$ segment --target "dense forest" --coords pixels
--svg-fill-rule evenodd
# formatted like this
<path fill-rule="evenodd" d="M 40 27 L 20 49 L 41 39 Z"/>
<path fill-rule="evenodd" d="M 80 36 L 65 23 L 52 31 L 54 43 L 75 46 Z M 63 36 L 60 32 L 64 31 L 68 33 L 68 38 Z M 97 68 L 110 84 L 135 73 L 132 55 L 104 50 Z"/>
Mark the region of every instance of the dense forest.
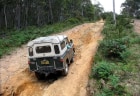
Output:
<path fill-rule="evenodd" d="M 36 26 L 40 26 L 48 24 L 52 24 L 58 22 L 62 22 L 70 18 L 76 18 L 80 20 L 84 18 L 85 18 L 88 20 L 94 20 L 100 17 L 100 15 L 103 11 L 103 8 L 100 7 L 100 5 L 93 5 L 91 2 L 91 0 L 0 0 L 0 29 L 14 28 L 18 29 L 28 27 L 26 26 L 31 26 L 35 25 Z M 122 14 L 124 14 L 130 17 L 133 17 L 140 18 L 140 1 L 138 0 L 126 0 L 122 5 L 121 7 L 123 8 L 122 10 Z"/>
<path fill-rule="evenodd" d="M 90 0 L 0 0 L 0 29 L 3 28 L 14 28 L 18 29 L 33 25 L 37 26 L 41 26 L 47 24 L 52 24 L 57 22 L 61 22 L 66 20 L 69 18 L 75 18 L 80 19 L 85 18 L 89 20 L 93 20 L 94 18 L 94 14 L 99 17 L 100 13 L 103 9 L 101 8 L 97 5 L 93 6 Z M 96 9 L 96 13 L 95 11 Z"/>

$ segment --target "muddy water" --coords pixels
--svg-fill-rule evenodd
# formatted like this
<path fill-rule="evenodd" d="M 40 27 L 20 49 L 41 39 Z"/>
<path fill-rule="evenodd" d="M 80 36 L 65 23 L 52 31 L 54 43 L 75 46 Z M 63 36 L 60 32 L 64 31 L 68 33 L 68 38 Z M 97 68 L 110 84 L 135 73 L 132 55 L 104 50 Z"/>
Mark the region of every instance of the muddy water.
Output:
<path fill-rule="evenodd" d="M 31 96 L 86 96 L 86 88 L 93 58 L 96 52 L 98 46 L 98 42 L 101 38 L 102 40 L 101 31 L 103 27 L 103 22 L 99 22 L 95 23 L 88 23 L 77 26 L 67 31 L 61 33 L 59 34 L 64 34 L 68 36 L 69 38 L 73 39 L 75 46 L 76 50 L 75 57 L 73 64 L 70 65 L 69 72 L 68 76 L 64 77 L 55 74 L 49 75 L 51 76 L 45 79 L 47 80 L 42 81 L 38 81 L 32 72 L 29 71 L 27 63 L 27 50 L 26 46 L 22 46 L 24 47 L 18 49 L 10 55 L 8 56 L 3 57 L 0 61 L 0 74 L 1 76 L 0 81 L 1 79 L 0 84 L 1 88 L 0 91 L 3 96 Z"/>

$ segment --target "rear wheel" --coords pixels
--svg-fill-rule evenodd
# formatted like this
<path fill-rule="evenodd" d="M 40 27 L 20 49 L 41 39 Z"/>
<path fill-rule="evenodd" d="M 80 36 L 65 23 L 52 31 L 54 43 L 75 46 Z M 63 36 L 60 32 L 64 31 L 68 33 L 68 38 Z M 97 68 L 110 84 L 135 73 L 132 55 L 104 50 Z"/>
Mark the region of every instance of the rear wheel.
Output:
<path fill-rule="evenodd" d="M 38 80 L 44 80 L 45 78 L 45 74 L 37 72 L 35 72 L 35 76 L 36 76 Z"/>
<path fill-rule="evenodd" d="M 65 76 L 68 74 L 68 64 L 65 64 L 65 67 L 62 72 L 62 75 Z"/>
<path fill-rule="evenodd" d="M 74 61 L 74 59 L 73 56 L 70 62 L 71 63 L 75 62 Z"/>

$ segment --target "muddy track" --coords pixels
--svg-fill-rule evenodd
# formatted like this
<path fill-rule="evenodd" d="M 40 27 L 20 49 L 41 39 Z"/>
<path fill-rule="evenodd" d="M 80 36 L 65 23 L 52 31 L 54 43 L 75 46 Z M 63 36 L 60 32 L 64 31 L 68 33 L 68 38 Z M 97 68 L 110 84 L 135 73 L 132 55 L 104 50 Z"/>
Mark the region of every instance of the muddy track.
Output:
<path fill-rule="evenodd" d="M 6 56 L 1 59 L 0 60 L 0 94 L 3 96 L 86 96 L 87 92 L 86 90 L 88 79 L 90 72 L 93 59 L 94 54 L 95 55 L 98 46 L 98 42 L 101 38 L 102 40 L 101 31 L 103 28 L 104 23 L 102 22 L 98 22 L 94 23 L 88 23 L 77 26 L 67 31 L 61 33 L 59 34 L 64 34 L 68 36 L 69 38 L 73 39 L 75 46 L 76 50 L 75 57 L 73 64 L 70 65 L 69 70 L 69 74 L 65 77 L 60 76 L 60 74 L 52 74 L 47 77 L 46 80 L 42 81 L 38 81 L 32 72 L 29 71 L 27 63 L 27 49 L 25 45 L 18 49 L 10 55 Z"/>

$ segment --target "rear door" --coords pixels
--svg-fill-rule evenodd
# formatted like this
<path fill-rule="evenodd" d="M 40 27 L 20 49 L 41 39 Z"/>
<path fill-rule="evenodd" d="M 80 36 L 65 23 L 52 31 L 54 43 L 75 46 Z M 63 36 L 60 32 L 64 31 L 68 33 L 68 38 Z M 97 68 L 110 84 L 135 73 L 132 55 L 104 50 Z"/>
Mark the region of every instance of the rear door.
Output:
<path fill-rule="evenodd" d="M 54 62 L 53 58 L 54 54 L 54 49 L 52 44 L 50 43 L 44 43 L 42 44 L 35 44 L 34 46 L 34 50 L 35 56 L 33 57 L 36 57 L 36 62 L 37 60 L 38 67 L 43 66 L 50 66 L 54 67 Z"/>
<path fill-rule="evenodd" d="M 35 44 L 33 49 L 34 53 L 34 57 L 36 58 L 41 57 L 52 57 L 56 54 L 54 52 L 53 45 L 50 43 L 43 43 L 39 44 Z"/>

